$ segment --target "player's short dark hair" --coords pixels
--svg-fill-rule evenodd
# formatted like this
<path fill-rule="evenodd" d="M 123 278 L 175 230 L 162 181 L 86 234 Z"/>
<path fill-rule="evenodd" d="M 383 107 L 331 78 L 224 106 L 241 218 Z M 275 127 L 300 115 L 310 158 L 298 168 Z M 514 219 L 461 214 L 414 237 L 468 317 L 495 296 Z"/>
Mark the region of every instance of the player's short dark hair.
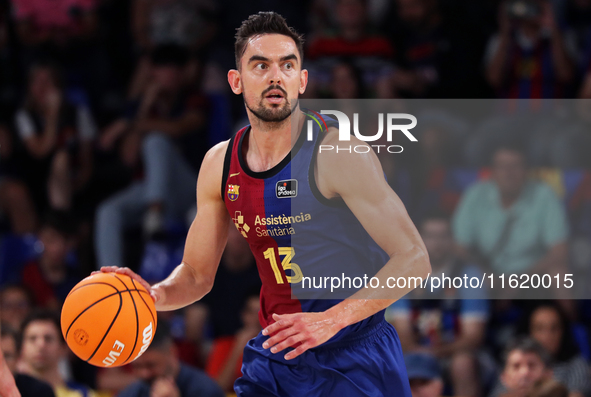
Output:
<path fill-rule="evenodd" d="M 503 355 L 503 361 L 504 367 L 506 367 L 508 358 L 510 354 L 516 351 L 520 351 L 524 353 L 528 353 L 537 355 L 541 360 L 545 366 L 545 367 L 549 368 L 552 363 L 551 355 L 534 339 L 530 337 L 519 337 L 510 341 L 505 348 Z"/>
<path fill-rule="evenodd" d="M 18 350 L 21 350 L 24 338 L 25 331 L 30 324 L 37 321 L 48 322 L 52 323 L 55 327 L 58 337 L 59 342 L 63 343 L 64 341 L 62 337 L 61 330 L 60 319 L 59 314 L 53 311 L 44 309 L 36 309 L 30 314 L 26 317 L 21 326 L 21 330 L 18 340 L 17 338 L 18 346 Z"/>
<path fill-rule="evenodd" d="M 240 27 L 236 29 L 235 42 L 235 57 L 237 69 L 240 69 L 240 61 L 246 49 L 249 39 L 255 36 L 266 34 L 279 34 L 287 36 L 294 40 L 300 56 L 300 61 L 303 61 L 303 45 L 304 41 L 303 36 L 297 33 L 294 28 L 290 27 L 282 16 L 275 12 L 270 11 L 268 12 L 261 12 L 249 16 L 247 20 L 243 21 Z"/>

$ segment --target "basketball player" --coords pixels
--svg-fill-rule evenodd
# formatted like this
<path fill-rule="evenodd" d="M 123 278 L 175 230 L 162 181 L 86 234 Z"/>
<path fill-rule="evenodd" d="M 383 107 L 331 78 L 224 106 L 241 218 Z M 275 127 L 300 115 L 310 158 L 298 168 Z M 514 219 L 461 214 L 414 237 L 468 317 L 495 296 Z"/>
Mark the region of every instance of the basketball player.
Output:
<path fill-rule="evenodd" d="M 413 288 L 395 290 L 363 288 L 346 300 L 292 299 L 290 282 L 297 283 L 303 274 L 317 267 L 332 267 L 338 275 L 341 263 L 360 267 L 379 264 L 376 275 L 384 286 L 389 276 L 426 277 L 430 267 L 425 247 L 401 202 L 385 181 L 379 162 L 374 154 L 337 153 L 315 156 L 319 143 L 336 145 L 338 141 L 338 131 L 333 120 L 323 120 L 324 128 L 314 127 L 314 140 L 306 140 L 302 128 L 312 116 L 299 109 L 297 97 L 307 89 L 308 73 L 302 67 L 302 38 L 275 12 L 262 12 L 247 19 L 238 30 L 235 44 L 237 69 L 228 71 L 228 80 L 233 93 L 243 95 L 250 125 L 242 129 L 229 141 L 218 144 L 209 151 L 202 165 L 197 184 L 198 212 L 188 233 L 183 261 L 167 279 L 150 288 L 157 310 L 175 310 L 201 299 L 211 288 L 227 237 L 227 224 L 231 218 L 248 242 L 255 256 L 262 281 L 260 321 L 264 330 L 248 343 L 244 351 L 242 375 L 234 385 L 237 396 L 411 396 L 400 344 L 394 328 L 384 321 L 384 309 Z M 277 223 L 320 248 L 303 245 L 293 246 L 295 239 L 276 228 Z M 298 193 L 280 199 L 276 187 L 295 179 L 290 188 Z M 102 272 L 117 271 L 142 280 L 127 268 L 104 267 Z M 291 215 L 292 201 L 302 204 L 303 212 Z M 349 233 L 340 238 L 338 228 L 346 228 Z M 351 145 L 365 144 L 352 137 Z M 262 218 L 271 219 L 269 224 L 261 223 Z"/>

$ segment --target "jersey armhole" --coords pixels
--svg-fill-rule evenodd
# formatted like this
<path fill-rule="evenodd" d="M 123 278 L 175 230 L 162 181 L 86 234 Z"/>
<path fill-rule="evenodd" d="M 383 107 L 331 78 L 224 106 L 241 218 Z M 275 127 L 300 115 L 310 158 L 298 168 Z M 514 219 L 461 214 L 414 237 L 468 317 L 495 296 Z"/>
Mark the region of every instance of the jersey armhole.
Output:
<path fill-rule="evenodd" d="M 232 154 L 234 141 L 236 136 L 236 133 L 230 140 L 225 154 L 223 168 L 223 172 L 221 186 L 221 198 L 225 203 L 225 188 L 229 173 Z"/>
<path fill-rule="evenodd" d="M 329 199 L 324 196 L 320 191 L 317 185 L 315 175 L 316 164 L 317 160 L 317 156 L 319 149 L 320 144 L 324 138 L 327 132 L 320 129 L 314 146 L 314 151 L 311 157 L 311 161 L 309 167 L 308 166 L 309 173 L 308 177 L 310 188 L 315 198 L 322 204 L 330 207 L 341 208 L 346 207 L 345 202 L 340 198 Z M 329 127 L 334 125 L 331 124 Z"/>

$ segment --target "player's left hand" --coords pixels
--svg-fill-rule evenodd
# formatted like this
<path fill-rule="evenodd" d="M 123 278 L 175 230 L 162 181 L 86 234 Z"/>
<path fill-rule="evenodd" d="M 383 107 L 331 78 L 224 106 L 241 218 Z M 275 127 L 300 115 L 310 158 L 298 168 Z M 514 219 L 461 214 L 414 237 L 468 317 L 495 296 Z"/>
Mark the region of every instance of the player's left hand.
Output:
<path fill-rule="evenodd" d="M 263 335 L 274 335 L 263 343 L 263 348 L 268 349 L 270 348 L 272 353 L 277 353 L 287 348 L 295 345 L 299 343 L 298 347 L 288 353 L 283 357 L 287 360 L 294 359 L 309 349 L 313 348 L 327 341 L 341 329 L 335 318 L 324 312 L 311 313 L 298 313 L 279 315 L 273 313 L 273 318 L 276 322 L 266 327 L 263 331 Z"/>

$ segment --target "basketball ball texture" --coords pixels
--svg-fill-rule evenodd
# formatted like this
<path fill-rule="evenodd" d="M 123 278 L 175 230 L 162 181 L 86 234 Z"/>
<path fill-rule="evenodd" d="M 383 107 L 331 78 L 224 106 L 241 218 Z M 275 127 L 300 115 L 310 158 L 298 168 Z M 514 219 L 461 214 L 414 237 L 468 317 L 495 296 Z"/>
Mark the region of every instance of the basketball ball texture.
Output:
<path fill-rule="evenodd" d="M 146 351 L 151 342 L 157 326 L 157 316 L 154 303 L 147 290 L 139 283 L 126 275 L 114 273 L 100 273 L 85 278 L 71 290 L 64 303 L 61 314 L 61 323 L 62 333 L 67 344 L 78 357 L 93 365 L 101 367 L 115 367 L 124 365 L 133 361 Z"/>

